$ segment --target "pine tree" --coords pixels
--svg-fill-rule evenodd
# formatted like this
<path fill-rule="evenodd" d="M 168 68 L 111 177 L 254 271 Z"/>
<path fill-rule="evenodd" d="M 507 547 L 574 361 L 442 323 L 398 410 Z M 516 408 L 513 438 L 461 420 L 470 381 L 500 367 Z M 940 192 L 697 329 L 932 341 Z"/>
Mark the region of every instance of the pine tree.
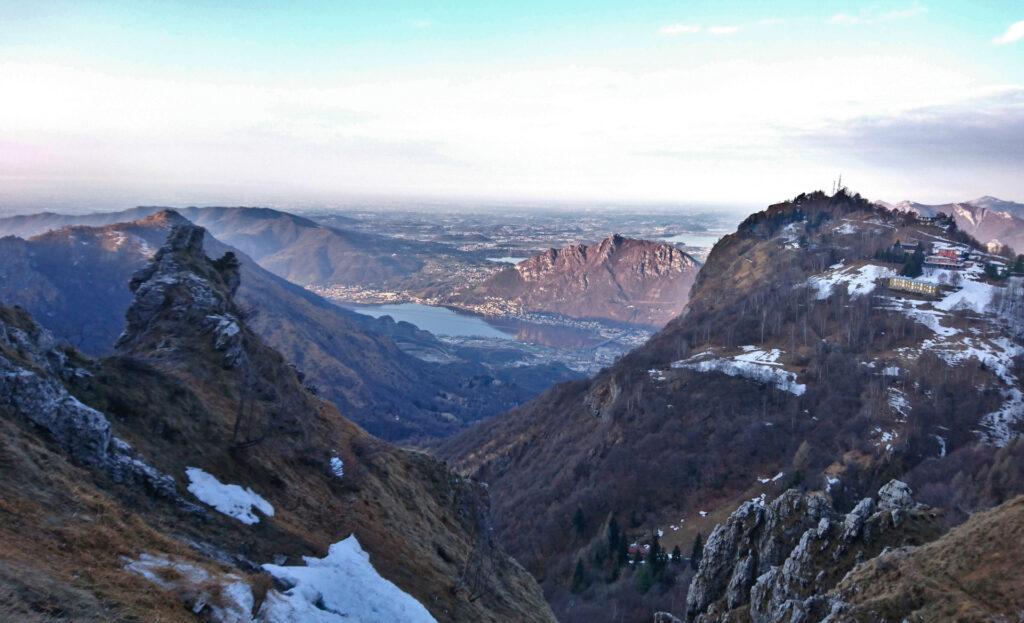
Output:
<path fill-rule="evenodd" d="M 692 547 L 690 561 L 690 565 L 695 571 L 698 567 L 703 555 L 703 546 L 702 535 L 698 532 L 697 536 L 696 536 Z"/>
<path fill-rule="evenodd" d="M 673 548 L 671 555 L 671 562 L 675 564 L 679 564 L 682 559 L 681 555 L 681 551 L 678 545 Z"/>
<path fill-rule="evenodd" d="M 648 567 L 648 565 L 643 565 L 636 573 L 636 584 L 638 591 L 642 594 L 648 593 L 654 582 L 651 571 Z"/>
<path fill-rule="evenodd" d="M 923 266 L 925 257 L 923 247 L 920 242 L 913 254 L 907 258 L 900 272 L 901 275 L 907 276 L 913 278 L 919 277 L 923 272 Z"/>
<path fill-rule="evenodd" d="M 613 553 L 617 551 L 621 534 L 621 530 L 616 520 L 613 516 L 609 521 L 607 534 L 609 551 L 613 552 Z"/>
<path fill-rule="evenodd" d="M 581 592 L 586 585 L 586 579 L 585 570 L 582 561 L 578 558 L 572 579 L 571 592 L 576 593 Z"/>
<path fill-rule="evenodd" d="M 586 527 L 585 517 L 581 508 L 577 507 L 572 520 L 572 524 L 578 536 L 582 536 Z"/>

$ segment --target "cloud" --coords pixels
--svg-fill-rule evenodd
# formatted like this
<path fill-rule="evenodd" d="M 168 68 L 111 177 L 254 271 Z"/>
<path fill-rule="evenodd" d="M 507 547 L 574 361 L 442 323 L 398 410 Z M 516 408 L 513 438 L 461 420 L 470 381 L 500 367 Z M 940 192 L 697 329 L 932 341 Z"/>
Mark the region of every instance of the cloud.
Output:
<path fill-rule="evenodd" d="M 731 35 L 736 33 L 740 30 L 740 26 L 714 26 L 708 28 L 708 32 L 714 35 Z"/>
<path fill-rule="evenodd" d="M 1010 25 L 1004 34 L 996 38 L 993 42 L 998 45 L 1004 45 L 1016 42 L 1024 39 L 1024 20 L 1020 20 Z"/>
<path fill-rule="evenodd" d="M 664 26 L 658 31 L 663 35 L 670 36 L 676 36 L 686 34 L 694 34 L 700 32 L 701 28 L 697 25 L 677 23 Z"/>
<path fill-rule="evenodd" d="M 432 20 L 426 19 L 418 19 L 410 22 L 410 26 L 415 29 L 419 29 L 419 30 L 432 28 L 434 24 Z"/>
<path fill-rule="evenodd" d="M 883 12 L 869 11 L 862 11 L 856 15 L 844 13 L 838 13 L 832 16 L 828 19 L 829 23 L 844 25 L 863 25 L 881 23 L 907 19 L 919 16 L 927 12 L 927 8 L 922 5 L 916 3 L 906 8 Z"/>
<path fill-rule="evenodd" d="M 917 168 L 951 167 L 961 171 L 979 167 L 1020 170 L 1024 165 L 1024 86 L 1005 90 L 956 104 L 920 108 L 893 115 L 861 117 L 802 135 L 798 141 L 804 146 L 824 151 L 831 155 L 853 156 L 876 166 L 891 166 L 907 171 Z"/>

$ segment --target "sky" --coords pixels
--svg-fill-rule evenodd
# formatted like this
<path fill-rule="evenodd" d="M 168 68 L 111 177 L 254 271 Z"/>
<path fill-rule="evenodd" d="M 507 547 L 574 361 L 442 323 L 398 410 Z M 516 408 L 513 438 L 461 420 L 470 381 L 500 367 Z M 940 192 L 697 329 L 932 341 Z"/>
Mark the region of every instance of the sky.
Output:
<path fill-rule="evenodd" d="M 947 202 L 986 194 L 1024 202 L 1024 2 L 855 2 L 697 2 L 525 1 L 511 2 L 223 2 L 219 1 L 31 2 L 0 0 L 0 210 L 21 211 L 51 207 L 122 208 L 137 204 L 330 205 L 359 199 L 659 203 L 762 206 L 816 188 L 828 189 L 840 174 L 848 187 L 874 199 Z"/>

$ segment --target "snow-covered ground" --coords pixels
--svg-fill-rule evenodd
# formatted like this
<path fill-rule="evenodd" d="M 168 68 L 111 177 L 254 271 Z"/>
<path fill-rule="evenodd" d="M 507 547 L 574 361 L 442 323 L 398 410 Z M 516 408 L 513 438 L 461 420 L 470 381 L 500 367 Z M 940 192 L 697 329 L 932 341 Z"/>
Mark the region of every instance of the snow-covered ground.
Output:
<path fill-rule="evenodd" d="M 249 488 L 244 488 L 238 485 L 221 483 L 217 478 L 199 468 L 190 467 L 185 470 L 190 482 L 187 488 L 196 498 L 220 512 L 249 525 L 258 523 L 259 519 L 253 510 L 257 510 L 267 516 L 274 516 L 274 508 L 270 503 Z"/>
<path fill-rule="evenodd" d="M 744 346 L 743 352 L 730 358 L 714 357 L 712 352 L 704 352 L 684 360 L 673 362 L 670 367 L 677 369 L 689 369 L 701 372 L 720 372 L 730 376 L 746 378 L 761 383 L 771 385 L 798 396 L 805 393 L 806 385 L 798 383 L 796 373 L 786 371 L 777 360 L 783 352 L 778 349 L 762 350 L 752 346 Z"/>
<path fill-rule="evenodd" d="M 871 264 L 847 267 L 840 263 L 830 267 L 829 271 L 819 276 L 811 276 L 806 284 L 817 292 L 816 297 L 819 301 L 826 299 L 832 294 L 834 288 L 841 283 L 845 283 L 849 294 L 853 298 L 869 294 L 874 291 L 877 279 L 895 276 L 896 272 L 892 268 Z"/>
<path fill-rule="evenodd" d="M 420 602 L 377 573 L 356 537 L 352 536 L 332 545 L 324 558 L 304 557 L 305 566 L 262 565 L 278 584 L 268 592 L 255 617 L 251 614 L 255 603 L 251 586 L 237 574 L 211 571 L 191 563 L 161 555 L 142 554 L 138 559 L 126 561 L 125 569 L 140 575 L 161 588 L 178 593 L 196 613 L 218 623 L 373 623 L 388 621 L 419 623 L 436 623 L 434 619 Z"/>
<path fill-rule="evenodd" d="M 266 564 L 262 567 L 281 582 L 292 586 L 286 592 L 271 591 L 261 611 L 261 621 L 268 623 L 289 623 L 297 621 L 321 623 L 373 623 L 387 621 L 399 621 L 413 623 L 431 623 L 435 620 L 421 603 L 378 574 L 356 538 L 352 536 L 332 545 L 324 558 L 304 557 L 305 566 L 285 566 Z"/>
<path fill-rule="evenodd" d="M 253 621 L 252 614 L 254 599 L 250 586 L 238 575 L 214 573 L 197 565 L 165 556 L 142 553 L 138 559 L 128 561 L 124 568 L 128 571 L 139 575 L 163 589 L 182 595 L 194 613 L 198 614 L 206 610 L 209 619 L 221 623 L 248 623 Z"/>

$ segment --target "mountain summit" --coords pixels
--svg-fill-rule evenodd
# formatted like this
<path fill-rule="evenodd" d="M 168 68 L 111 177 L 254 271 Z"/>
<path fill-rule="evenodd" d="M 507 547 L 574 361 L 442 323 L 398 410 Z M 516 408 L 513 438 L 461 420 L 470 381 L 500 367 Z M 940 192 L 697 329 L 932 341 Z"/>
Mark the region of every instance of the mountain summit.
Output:
<path fill-rule="evenodd" d="M 480 306 L 490 303 L 516 311 L 556 313 L 575 318 L 598 318 L 622 322 L 660 326 L 681 312 L 687 301 L 689 290 L 700 267 L 700 262 L 669 244 L 628 238 L 616 234 L 591 245 L 578 244 L 559 249 L 550 249 L 502 270 L 459 298 L 465 303 Z"/>

